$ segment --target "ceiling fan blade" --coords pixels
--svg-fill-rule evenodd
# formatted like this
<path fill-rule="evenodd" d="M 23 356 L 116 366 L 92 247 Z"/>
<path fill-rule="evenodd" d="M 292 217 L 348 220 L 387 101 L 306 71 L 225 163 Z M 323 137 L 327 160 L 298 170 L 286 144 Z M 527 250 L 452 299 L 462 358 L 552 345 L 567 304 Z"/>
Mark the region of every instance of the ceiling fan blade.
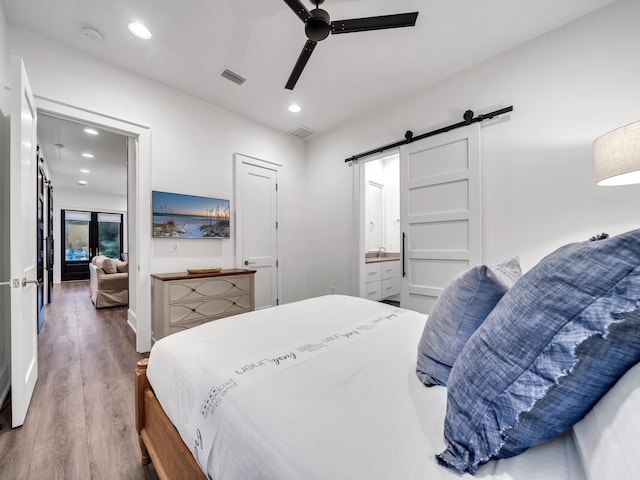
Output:
<path fill-rule="evenodd" d="M 306 22 L 310 16 L 309 12 L 305 6 L 298 0 L 284 0 L 285 2 L 303 22 Z"/>
<path fill-rule="evenodd" d="M 418 12 L 409 13 L 370 17 L 344 20 L 332 21 L 332 34 L 348 33 L 375 30 L 415 26 Z"/>
<path fill-rule="evenodd" d="M 293 90 L 312 53 L 317 44 L 317 42 L 311 40 L 307 40 L 292 71 L 285 87 L 285 89 Z"/>

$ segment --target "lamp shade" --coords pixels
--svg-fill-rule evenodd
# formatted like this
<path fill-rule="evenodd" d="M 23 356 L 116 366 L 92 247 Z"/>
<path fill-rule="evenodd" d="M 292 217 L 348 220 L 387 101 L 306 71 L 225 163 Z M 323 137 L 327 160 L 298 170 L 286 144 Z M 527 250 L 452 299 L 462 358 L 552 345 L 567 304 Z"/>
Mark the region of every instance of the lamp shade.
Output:
<path fill-rule="evenodd" d="M 640 121 L 619 128 L 603 135 L 594 141 L 594 156 L 596 179 L 597 184 L 603 186 L 626 185 L 640 182 Z"/>

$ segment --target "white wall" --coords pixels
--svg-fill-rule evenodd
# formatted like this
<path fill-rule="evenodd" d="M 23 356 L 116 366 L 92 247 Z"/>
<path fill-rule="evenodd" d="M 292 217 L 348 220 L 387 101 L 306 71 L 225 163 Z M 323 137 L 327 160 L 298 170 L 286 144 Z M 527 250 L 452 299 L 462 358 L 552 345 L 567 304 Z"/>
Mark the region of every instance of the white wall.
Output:
<path fill-rule="evenodd" d="M 121 195 L 109 194 L 101 192 L 92 192 L 88 190 L 85 192 L 60 188 L 56 188 L 54 183 L 54 239 L 55 243 L 54 254 L 54 283 L 61 283 L 61 268 L 62 262 L 61 253 L 64 242 L 64 232 L 61 231 L 61 210 L 68 210 L 91 211 L 107 213 L 123 213 L 123 248 L 126 252 L 127 238 L 127 199 L 126 195 Z"/>
<path fill-rule="evenodd" d="M 9 173 L 8 169 L 9 147 L 9 135 L 8 114 L 5 104 L 5 86 L 8 82 L 8 58 L 6 46 L 6 34 L 7 26 L 2 5 L 0 2 L 0 147 L 0 281 L 7 281 L 10 277 L 9 252 L 9 204 L 8 191 Z M 0 331 L 1 335 L 0 344 L 0 405 L 4 400 L 10 385 L 10 316 L 9 303 L 10 293 L 8 287 L 0 287 Z"/>
<path fill-rule="evenodd" d="M 390 157 L 386 157 L 367 162 L 365 168 L 365 186 L 370 180 L 383 186 L 383 231 L 384 239 L 382 245 L 387 252 L 400 252 L 400 235 L 399 222 L 394 222 L 400 218 L 400 198 L 399 185 L 400 181 L 399 162 L 399 156 L 396 154 Z M 369 227 L 365 220 L 365 239 L 366 237 L 366 231 Z M 376 250 L 377 248 L 369 248 L 369 250 Z"/>
<path fill-rule="evenodd" d="M 543 256 L 563 243 L 581 240 L 604 231 L 613 234 L 640 227 L 640 185 L 607 188 L 595 186 L 592 164 L 592 141 L 600 135 L 620 126 L 640 119 L 640 57 L 637 52 L 640 36 L 637 20 L 640 16 L 640 1 L 619 1 L 610 6 L 417 93 L 404 102 L 366 115 L 308 142 L 308 220 L 309 246 L 316 254 L 309 260 L 309 295 L 329 293 L 331 285 L 340 293 L 356 293 L 353 244 L 354 235 L 352 181 L 352 169 L 343 161 L 351 155 L 402 139 L 406 130 L 413 130 L 415 135 L 462 120 L 462 113 L 469 108 L 478 114 L 513 104 L 515 111 L 506 118 L 481 125 L 483 227 L 483 259 L 487 262 L 496 262 L 518 254 L 526 271 Z M 326 194 L 325 185 L 332 185 L 330 196 Z"/>
<path fill-rule="evenodd" d="M 306 286 L 304 281 L 306 246 L 301 242 L 299 229 L 305 214 L 301 201 L 305 163 L 305 146 L 300 140 L 266 127 L 168 87 L 115 67 L 16 27 L 9 26 L 8 40 L 9 50 L 23 57 L 34 94 L 150 127 L 151 131 L 152 174 L 151 189 L 233 199 L 232 159 L 235 152 L 281 163 L 283 167 L 280 183 L 282 198 L 280 265 L 283 284 L 282 301 L 288 302 L 306 297 Z M 169 253 L 165 239 L 154 239 L 151 245 L 151 272 L 183 271 L 190 267 L 217 265 L 224 267 L 235 267 L 234 240 L 172 240 L 178 243 L 178 252 Z"/>

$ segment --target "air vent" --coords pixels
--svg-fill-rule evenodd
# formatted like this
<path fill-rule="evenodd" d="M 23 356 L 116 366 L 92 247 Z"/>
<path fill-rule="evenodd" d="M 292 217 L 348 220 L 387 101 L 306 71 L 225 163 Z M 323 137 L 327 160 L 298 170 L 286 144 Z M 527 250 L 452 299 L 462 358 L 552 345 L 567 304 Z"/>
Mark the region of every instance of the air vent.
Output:
<path fill-rule="evenodd" d="M 242 85 L 246 80 L 246 79 L 239 75 L 227 69 L 226 69 L 222 72 L 221 76 L 239 85 Z"/>
<path fill-rule="evenodd" d="M 290 132 L 288 132 L 292 135 L 301 139 L 304 139 L 309 136 L 315 133 L 314 131 L 304 126 L 301 126 L 296 129 Z"/>

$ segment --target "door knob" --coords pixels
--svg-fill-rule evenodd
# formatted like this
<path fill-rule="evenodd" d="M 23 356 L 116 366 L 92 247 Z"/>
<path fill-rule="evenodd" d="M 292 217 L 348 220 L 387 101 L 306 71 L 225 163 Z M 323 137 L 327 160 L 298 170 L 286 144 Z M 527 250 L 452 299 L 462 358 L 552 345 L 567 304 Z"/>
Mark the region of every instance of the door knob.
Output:
<path fill-rule="evenodd" d="M 255 262 L 250 262 L 247 260 L 245 260 L 244 265 L 247 266 L 253 264 L 257 263 Z"/>
<path fill-rule="evenodd" d="M 42 284 L 37 280 L 27 280 L 25 276 L 22 281 L 22 285 L 24 288 L 27 284 L 32 283 L 36 285 L 38 287 L 42 286 Z"/>

